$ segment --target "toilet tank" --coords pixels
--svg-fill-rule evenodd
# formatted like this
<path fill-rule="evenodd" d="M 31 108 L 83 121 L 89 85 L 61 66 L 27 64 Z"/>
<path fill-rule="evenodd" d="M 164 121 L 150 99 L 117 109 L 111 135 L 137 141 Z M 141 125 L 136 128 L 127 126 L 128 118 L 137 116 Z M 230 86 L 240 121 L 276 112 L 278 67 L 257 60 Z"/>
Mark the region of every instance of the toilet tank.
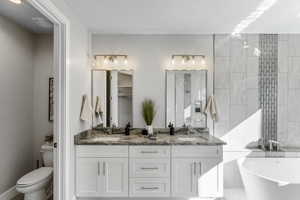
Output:
<path fill-rule="evenodd" d="M 45 166 L 46 167 L 52 167 L 53 165 L 53 145 L 48 143 L 44 144 L 43 144 L 41 148 L 41 152 L 43 161 L 43 163 Z"/>

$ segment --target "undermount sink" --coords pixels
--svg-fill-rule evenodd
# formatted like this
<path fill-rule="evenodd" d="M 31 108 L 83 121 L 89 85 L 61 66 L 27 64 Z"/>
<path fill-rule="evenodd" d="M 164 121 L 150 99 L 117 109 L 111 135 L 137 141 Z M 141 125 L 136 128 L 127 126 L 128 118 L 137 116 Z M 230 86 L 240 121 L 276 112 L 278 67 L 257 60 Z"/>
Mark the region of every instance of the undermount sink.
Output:
<path fill-rule="evenodd" d="M 118 141 L 121 139 L 118 137 L 99 137 L 94 140 L 100 141 L 104 141 L 105 143 L 105 141 L 109 142 L 113 141 L 111 142 Z"/>
<path fill-rule="evenodd" d="M 178 140 L 186 142 L 191 142 L 196 140 L 196 138 L 186 137 L 179 137 Z"/>

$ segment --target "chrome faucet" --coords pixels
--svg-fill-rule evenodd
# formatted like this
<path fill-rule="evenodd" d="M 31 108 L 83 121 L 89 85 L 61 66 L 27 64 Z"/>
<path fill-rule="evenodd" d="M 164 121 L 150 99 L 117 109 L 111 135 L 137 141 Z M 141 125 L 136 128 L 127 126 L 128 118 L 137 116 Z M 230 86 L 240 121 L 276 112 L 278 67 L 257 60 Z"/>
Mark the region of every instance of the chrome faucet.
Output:
<path fill-rule="evenodd" d="M 276 151 L 279 151 L 280 142 L 275 140 L 270 140 L 268 141 L 269 145 L 269 150 L 270 152 L 273 151 L 273 145 L 274 143 L 276 147 Z"/>

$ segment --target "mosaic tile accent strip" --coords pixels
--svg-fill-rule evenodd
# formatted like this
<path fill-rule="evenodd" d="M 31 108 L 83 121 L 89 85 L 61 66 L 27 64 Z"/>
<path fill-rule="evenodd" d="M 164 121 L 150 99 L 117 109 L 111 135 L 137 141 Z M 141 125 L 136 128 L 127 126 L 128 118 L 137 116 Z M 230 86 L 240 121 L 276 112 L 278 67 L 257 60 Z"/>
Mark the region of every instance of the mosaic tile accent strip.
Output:
<path fill-rule="evenodd" d="M 278 109 L 277 111 L 278 91 L 278 34 L 259 34 L 259 47 L 260 51 L 259 62 L 259 98 L 260 106 L 262 109 L 262 119 L 263 117 L 262 125 L 262 129 L 264 144 L 268 144 L 268 140 L 272 139 L 273 140 L 277 140 L 277 115 Z"/>

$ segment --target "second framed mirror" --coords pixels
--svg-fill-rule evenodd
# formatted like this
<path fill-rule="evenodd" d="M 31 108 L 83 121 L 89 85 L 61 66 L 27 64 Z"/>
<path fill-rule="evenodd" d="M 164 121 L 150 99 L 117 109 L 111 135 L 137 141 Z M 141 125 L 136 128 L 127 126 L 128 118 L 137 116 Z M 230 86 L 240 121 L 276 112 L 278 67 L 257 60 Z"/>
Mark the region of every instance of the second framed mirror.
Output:
<path fill-rule="evenodd" d="M 170 122 L 176 127 L 188 126 L 198 128 L 207 128 L 207 120 L 206 113 L 204 112 L 206 104 L 207 98 L 207 70 L 167 70 L 166 73 L 166 127 Z"/>

